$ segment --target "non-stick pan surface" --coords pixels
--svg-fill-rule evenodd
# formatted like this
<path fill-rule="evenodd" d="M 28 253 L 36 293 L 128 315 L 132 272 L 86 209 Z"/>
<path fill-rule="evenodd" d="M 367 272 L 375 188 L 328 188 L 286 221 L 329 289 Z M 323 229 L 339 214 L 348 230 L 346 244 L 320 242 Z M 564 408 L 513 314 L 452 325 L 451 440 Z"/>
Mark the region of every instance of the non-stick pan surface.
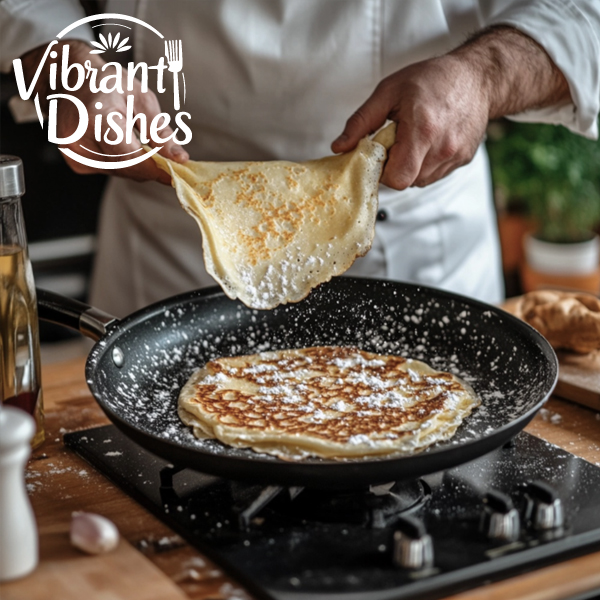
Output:
<path fill-rule="evenodd" d="M 533 329 L 500 309 L 460 296 L 425 287 L 393 282 L 341 277 L 319 287 L 303 301 L 268 311 L 255 311 L 227 298 L 218 287 L 181 295 L 151 306 L 109 327 L 108 333 L 92 348 L 85 372 L 90 390 L 112 422 L 142 446 L 176 464 L 224 477 L 261 483 L 310 486 L 320 488 L 347 488 L 416 477 L 467 462 L 503 444 L 525 427 L 553 390 L 557 377 L 557 359 L 547 341 Z M 234 449 L 214 440 L 198 441 L 177 416 L 176 408 L 179 390 L 193 372 L 211 358 L 269 350 L 331 344 L 356 346 L 372 352 L 397 354 L 425 361 L 437 369 L 454 372 L 472 385 L 483 403 L 463 424 L 451 440 L 437 444 L 421 454 L 406 457 L 339 461 L 315 459 L 285 461 L 247 449 Z"/>

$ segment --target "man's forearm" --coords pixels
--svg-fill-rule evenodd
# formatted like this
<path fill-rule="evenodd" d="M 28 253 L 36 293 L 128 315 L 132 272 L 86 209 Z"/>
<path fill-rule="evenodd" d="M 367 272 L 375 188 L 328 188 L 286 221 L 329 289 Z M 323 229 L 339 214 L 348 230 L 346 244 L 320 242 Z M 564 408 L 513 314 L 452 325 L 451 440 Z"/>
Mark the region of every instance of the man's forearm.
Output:
<path fill-rule="evenodd" d="M 536 41 L 512 27 L 504 26 L 496 26 L 481 32 L 449 54 L 469 63 L 478 73 L 484 89 L 489 99 L 489 119 L 515 114 L 526 110 L 554 106 L 562 106 L 572 102 L 567 80 L 543 48 Z"/>
<path fill-rule="evenodd" d="M 547 106 L 562 106 L 572 101 L 567 80 L 542 47 L 529 37 L 512 27 L 499 26 L 485 30 L 450 53 L 407 66 L 383 79 L 368 100 L 348 119 L 343 134 L 331 145 L 334 152 L 350 151 L 361 138 L 382 126 L 387 118 L 397 122 L 396 140 L 389 150 L 381 182 L 400 191 L 412 185 L 421 186 L 429 185 L 469 162 L 484 138 L 489 119 Z"/>

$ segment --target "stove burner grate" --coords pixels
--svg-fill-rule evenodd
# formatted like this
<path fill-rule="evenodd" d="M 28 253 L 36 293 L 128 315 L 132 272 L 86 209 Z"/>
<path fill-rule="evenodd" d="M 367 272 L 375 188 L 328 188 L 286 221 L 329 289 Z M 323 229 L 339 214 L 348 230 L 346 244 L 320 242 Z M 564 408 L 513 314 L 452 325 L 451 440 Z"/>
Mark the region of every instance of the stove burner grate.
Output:
<path fill-rule="evenodd" d="M 422 479 L 408 482 L 396 482 L 372 487 L 366 490 L 331 491 L 308 489 L 303 489 L 292 501 L 275 503 L 273 507 L 274 512 L 286 514 L 290 519 L 326 523 L 345 523 L 363 526 L 374 529 L 382 529 L 394 523 L 401 514 L 417 510 L 427 499 L 432 491 Z"/>

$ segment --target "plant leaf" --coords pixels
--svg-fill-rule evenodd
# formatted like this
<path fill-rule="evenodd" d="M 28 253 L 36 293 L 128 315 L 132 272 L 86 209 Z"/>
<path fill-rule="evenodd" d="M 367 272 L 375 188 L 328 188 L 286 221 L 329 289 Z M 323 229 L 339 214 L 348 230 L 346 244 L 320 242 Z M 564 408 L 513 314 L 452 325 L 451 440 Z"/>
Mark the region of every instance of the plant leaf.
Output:
<path fill-rule="evenodd" d="M 572 133 L 565 128 L 552 125 L 514 123 L 503 120 L 504 136 L 488 137 L 488 145 L 495 187 L 501 191 L 509 206 L 517 202 L 527 207 L 529 215 L 538 223 L 539 237 L 563 241 L 583 239 L 600 223 L 600 143 Z"/>

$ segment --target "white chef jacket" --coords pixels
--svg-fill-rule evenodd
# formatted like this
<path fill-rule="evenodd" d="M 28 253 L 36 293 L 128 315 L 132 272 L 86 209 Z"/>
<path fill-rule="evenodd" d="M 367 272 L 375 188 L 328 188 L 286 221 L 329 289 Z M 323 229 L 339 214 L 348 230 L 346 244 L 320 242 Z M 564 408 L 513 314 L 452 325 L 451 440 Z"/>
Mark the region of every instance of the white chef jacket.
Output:
<path fill-rule="evenodd" d="M 155 27 L 169 40 L 182 40 L 187 110 L 191 114 L 192 140 L 186 148 L 193 160 L 285 160 L 300 161 L 330 154 L 330 143 L 343 129 L 345 121 L 370 94 L 382 78 L 407 65 L 452 50 L 480 27 L 504 23 L 522 30 L 541 44 L 568 80 L 574 104 L 523 113 L 514 118 L 559 124 L 588 137 L 596 137 L 600 95 L 600 3 L 596 0 L 480 0 L 200 0 L 192 2 L 186 0 L 125 2 L 108 2 L 107 11 L 134 15 Z M 358 259 L 347 273 L 421 283 L 496 302 L 502 297 L 501 269 L 488 166 L 484 148 L 480 147 L 472 162 L 426 188 L 411 188 L 401 192 L 381 186 L 379 200 L 386 218 L 377 222 L 373 247 L 365 257 Z M 178 292 L 214 284 L 201 259 L 201 237 L 195 222 L 180 208 L 173 190 L 156 182 L 140 183 L 113 177 L 105 193 L 101 214 L 98 248 L 91 303 L 118 316 Z M 5 0 L 0 4 L 1 66 L 7 71 L 13 58 L 52 39 L 63 27 L 83 16 L 74 0 Z M 155 64 L 164 52 L 153 33 L 137 25 L 132 31 L 135 60 Z M 79 27 L 70 37 L 93 40 L 87 27 Z M 167 98 L 172 98 L 172 79 L 166 77 Z M 161 109 L 173 110 L 170 102 Z"/>

